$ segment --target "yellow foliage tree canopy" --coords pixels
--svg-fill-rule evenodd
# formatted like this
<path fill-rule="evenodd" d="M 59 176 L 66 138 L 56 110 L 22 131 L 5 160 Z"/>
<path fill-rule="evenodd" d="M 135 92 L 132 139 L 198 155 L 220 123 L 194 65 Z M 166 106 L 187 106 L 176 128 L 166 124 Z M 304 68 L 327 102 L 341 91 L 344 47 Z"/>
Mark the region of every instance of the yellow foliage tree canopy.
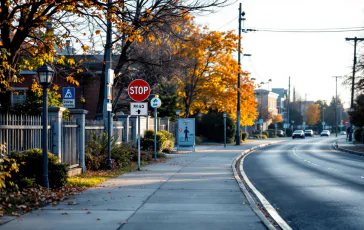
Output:
<path fill-rule="evenodd" d="M 241 125 L 252 125 L 257 115 L 256 108 L 257 104 L 255 100 L 253 83 L 249 78 L 249 74 L 240 70 L 238 64 L 233 55 L 237 50 L 238 37 L 232 31 L 226 32 L 208 31 L 206 28 L 201 30 L 201 28 L 189 25 L 190 32 L 183 43 L 179 45 L 176 53 L 181 56 L 185 57 L 184 71 L 178 74 L 180 105 L 183 109 L 186 117 L 197 112 L 205 113 L 210 109 L 226 112 L 234 119 L 236 119 L 237 91 L 237 81 L 238 71 L 241 71 Z"/>
<path fill-rule="evenodd" d="M 320 113 L 319 104 L 312 104 L 311 106 L 310 104 L 306 110 L 306 123 L 310 125 L 314 125 L 318 122 L 320 121 Z"/>

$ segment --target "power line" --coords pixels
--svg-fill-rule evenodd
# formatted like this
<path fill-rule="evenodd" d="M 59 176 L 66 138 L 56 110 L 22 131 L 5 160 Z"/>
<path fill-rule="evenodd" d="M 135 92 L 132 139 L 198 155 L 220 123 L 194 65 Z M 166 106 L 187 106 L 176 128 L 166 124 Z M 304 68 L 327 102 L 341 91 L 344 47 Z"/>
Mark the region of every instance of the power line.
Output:
<path fill-rule="evenodd" d="M 238 16 L 235 17 L 231 20 L 218 28 L 216 29 L 218 30 L 226 26 L 238 18 Z"/>
<path fill-rule="evenodd" d="M 274 32 L 293 33 L 334 33 L 347 32 L 364 31 L 364 27 L 351 27 L 349 28 L 336 28 L 316 29 L 275 29 L 263 28 L 259 29 L 259 28 L 250 29 L 246 29 L 242 32 L 256 32 L 254 31 L 263 32 Z"/>

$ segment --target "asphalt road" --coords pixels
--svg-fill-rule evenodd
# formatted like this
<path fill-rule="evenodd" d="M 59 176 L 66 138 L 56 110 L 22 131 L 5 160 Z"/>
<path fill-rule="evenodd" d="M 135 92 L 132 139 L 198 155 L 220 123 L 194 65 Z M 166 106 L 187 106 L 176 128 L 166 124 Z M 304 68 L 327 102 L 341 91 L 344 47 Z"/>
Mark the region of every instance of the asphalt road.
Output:
<path fill-rule="evenodd" d="M 244 171 L 253 184 L 278 211 L 282 218 L 294 229 L 364 229 L 364 158 L 333 150 L 331 146 L 335 139 L 334 137 L 317 137 L 311 138 L 290 140 L 255 152 L 246 157 L 244 163 Z"/>

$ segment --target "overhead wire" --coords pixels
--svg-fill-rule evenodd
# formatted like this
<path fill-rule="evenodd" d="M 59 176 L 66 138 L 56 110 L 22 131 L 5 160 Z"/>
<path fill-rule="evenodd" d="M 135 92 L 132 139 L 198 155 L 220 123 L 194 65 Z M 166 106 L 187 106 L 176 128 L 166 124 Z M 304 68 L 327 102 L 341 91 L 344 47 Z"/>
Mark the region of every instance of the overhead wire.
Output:
<path fill-rule="evenodd" d="M 243 29 L 248 32 L 253 32 L 257 31 L 262 32 L 274 32 L 293 33 L 332 33 L 347 32 L 364 31 L 364 27 L 349 27 L 345 28 L 331 28 L 311 29 L 287 29 L 267 28 L 251 28 Z"/>

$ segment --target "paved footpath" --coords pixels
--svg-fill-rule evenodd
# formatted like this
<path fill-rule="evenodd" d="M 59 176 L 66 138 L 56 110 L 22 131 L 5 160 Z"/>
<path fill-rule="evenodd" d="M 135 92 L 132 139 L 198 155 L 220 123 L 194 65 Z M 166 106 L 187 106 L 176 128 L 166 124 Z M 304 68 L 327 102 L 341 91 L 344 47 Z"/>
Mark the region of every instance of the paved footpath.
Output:
<path fill-rule="evenodd" d="M 181 230 L 250 229 L 266 229 L 261 221 L 252 210 L 234 178 L 231 167 L 232 160 L 244 150 L 270 141 L 256 140 L 240 146 L 229 146 L 225 149 L 221 146 L 199 147 L 195 153 L 175 155 L 165 163 L 144 166 L 141 171 L 127 173 L 104 183 L 99 187 L 91 188 L 67 201 L 74 201 L 74 205 L 61 204 L 55 207 L 47 206 L 42 210 L 38 210 L 20 217 L 0 227 L 1 230 L 18 229 L 36 229 L 40 230 L 77 229 L 134 230 L 138 229 L 153 230 Z"/>

